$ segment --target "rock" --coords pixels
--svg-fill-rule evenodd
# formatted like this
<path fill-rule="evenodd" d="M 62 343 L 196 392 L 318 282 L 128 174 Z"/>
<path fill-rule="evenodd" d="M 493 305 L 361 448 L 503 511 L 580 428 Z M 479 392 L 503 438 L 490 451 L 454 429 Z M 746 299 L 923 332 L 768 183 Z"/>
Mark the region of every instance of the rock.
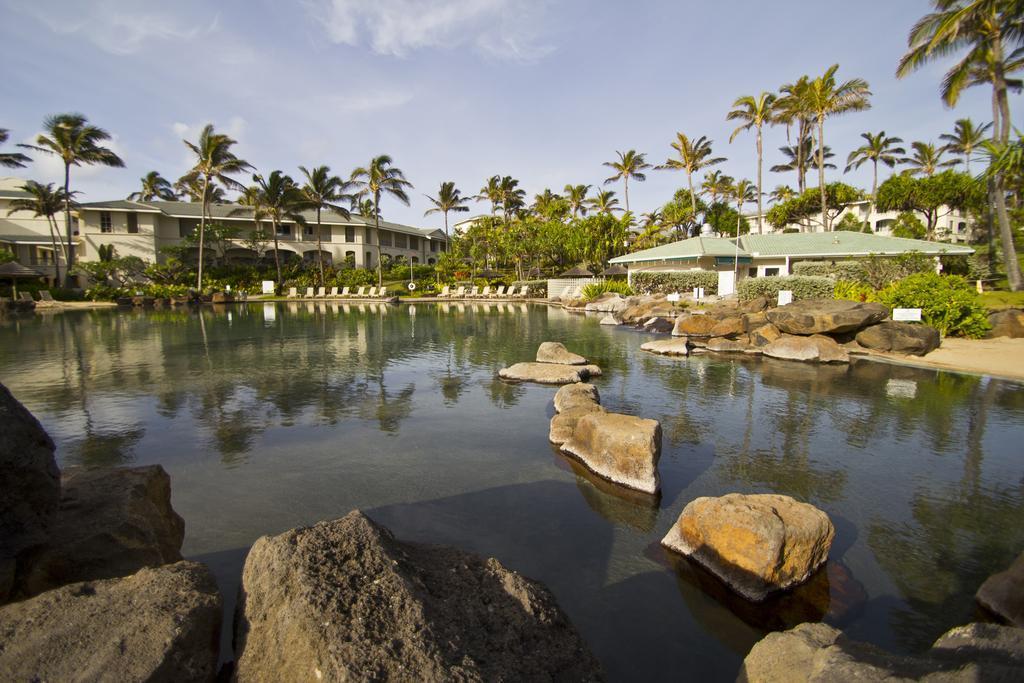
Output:
<path fill-rule="evenodd" d="M 733 338 L 745 333 L 747 330 L 743 319 L 739 317 L 731 316 L 722 319 L 711 328 L 710 333 L 711 337 L 728 337 Z"/>
<path fill-rule="evenodd" d="M 985 608 L 1014 626 L 1024 629 L 1024 552 L 1005 571 L 995 574 L 987 579 L 976 593 L 976 601 Z"/>
<path fill-rule="evenodd" d="M 709 351 L 722 352 L 746 352 L 751 348 L 745 341 L 728 339 L 723 337 L 715 337 L 708 340 L 706 347 Z"/>
<path fill-rule="evenodd" d="M 213 576 L 205 566 L 194 562 L 181 562 L 157 568 L 145 568 L 130 577 L 67 585 L 38 596 L 0 608 L 0 681 L 103 681 L 204 682 L 214 680 L 217 668 L 222 603 Z"/>
<path fill-rule="evenodd" d="M 643 323 L 643 329 L 648 332 L 655 333 L 666 334 L 671 333 L 674 327 L 674 321 L 663 317 L 657 316 L 658 317 L 653 317 Z"/>
<path fill-rule="evenodd" d="M 537 363 L 545 363 L 569 365 L 584 365 L 588 363 L 587 359 L 577 354 L 568 351 L 562 343 L 558 342 L 544 342 L 539 345 L 536 357 Z"/>
<path fill-rule="evenodd" d="M 801 336 L 782 334 L 779 338 L 771 342 L 762 348 L 764 355 L 781 359 L 828 363 L 844 363 L 849 362 L 849 354 L 836 341 L 823 335 Z"/>
<path fill-rule="evenodd" d="M 707 315 L 699 315 L 687 314 L 676 319 L 674 328 L 672 331 L 673 336 L 702 337 L 708 337 L 712 336 L 711 331 L 718 322 L 715 317 Z"/>
<path fill-rule="evenodd" d="M 211 297 L 211 303 L 231 303 L 235 301 L 234 295 L 226 292 L 214 292 Z"/>
<path fill-rule="evenodd" d="M 549 442 L 560 446 L 571 439 L 579 419 L 585 415 L 595 412 L 604 412 L 604 408 L 596 403 L 583 403 L 562 411 L 552 417 L 549 428 Z M 572 387 L 581 385 L 568 385 Z"/>
<path fill-rule="evenodd" d="M 1024 310 L 1018 309 L 1007 309 L 999 311 L 993 312 L 988 315 L 988 320 L 992 327 L 987 336 L 991 338 L 1001 337 L 1020 338 L 1024 337 Z"/>
<path fill-rule="evenodd" d="M 621 321 L 617 320 L 614 315 L 608 314 L 603 317 L 599 322 L 600 325 L 617 325 L 621 324 Z"/>
<path fill-rule="evenodd" d="M 744 313 L 759 313 L 764 311 L 768 308 L 769 302 L 767 298 L 762 296 L 759 296 L 749 301 L 741 303 L 737 309 Z"/>
<path fill-rule="evenodd" d="M 882 351 L 922 356 L 938 348 L 940 344 L 940 336 L 936 329 L 927 325 L 893 321 L 889 320 L 869 326 L 856 334 L 855 340 L 860 346 L 875 350 Z"/>
<path fill-rule="evenodd" d="M 600 412 L 581 416 L 578 420 L 571 439 L 562 445 L 563 451 L 576 457 L 593 472 L 620 485 L 651 494 L 657 493 L 660 487 L 657 464 L 660 457 L 661 441 L 661 429 L 658 421 L 620 414 Z"/>
<path fill-rule="evenodd" d="M 889 316 L 889 308 L 879 303 L 865 303 L 841 300 L 819 299 L 808 299 L 791 303 L 768 311 L 767 318 L 783 332 L 788 334 L 803 335 L 850 332 L 881 321 Z"/>
<path fill-rule="evenodd" d="M 184 522 L 171 506 L 170 478 L 160 465 L 142 467 L 89 469 L 81 467 L 67 467 L 62 474 L 60 507 L 46 544 L 33 551 L 19 570 L 17 588 L 20 595 L 32 595 L 73 582 L 97 580 L 131 575 L 143 568 L 178 562 L 184 535 Z"/>
<path fill-rule="evenodd" d="M 756 348 L 762 348 L 781 337 L 781 332 L 773 324 L 768 323 L 750 331 L 748 337 L 750 344 Z"/>
<path fill-rule="evenodd" d="M 688 343 L 686 338 L 674 338 L 670 339 L 662 339 L 643 343 L 640 347 L 641 350 L 664 355 L 670 355 L 685 356 L 689 354 L 689 350 Z"/>
<path fill-rule="evenodd" d="M 530 381 L 545 384 L 552 384 L 556 385 L 582 382 L 594 374 L 591 370 L 597 366 L 581 365 L 566 365 L 550 363 L 532 362 L 524 362 L 515 364 L 499 371 L 499 377 L 509 380 L 520 381 Z M 596 374 L 600 375 L 599 368 Z"/>
<path fill-rule="evenodd" d="M 791 681 L 842 681 L 923 680 L 941 682 L 1012 681 L 1019 680 L 1020 668 L 1024 663 L 1024 631 L 998 625 L 977 623 L 955 628 L 940 637 L 928 652 L 913 656 L 897 656 L 869 644 L 850 640 L 840 631 L 824 623 L 803 623 L 788 631 L 770 633 L 755 645 L 745 659 L 737 681 L 747 683 L 787 683 Z"/>
<path fill-rule="evenodd" d="M 662 541 L 665 547 L 689 557 L 704 566 L 738 593 L 755 602 L 763 601 L 772 592 L 786 589 L 804 582 L 826 561 L 835 533 L 833 525 L 825 513 L 809 504 L 799 502 L 787 496 L 772 494 L 729 494 L 721 497 L 701 497 L 690 502 Z"/>
<path fill-rule="evenodd" d="M 561 387 L 556 393 L 553 400 L 555 410 L 560 413 L 577 407 L 595 405 L 600 405 L 600 396 L 597 387 L 591 384 L 583 383 L 574 383 Z"/>
<path fill-rule="evenodd" d="M 586 304 L 585 311 L 616 313 L 623 311 L 629 305 L 627 299 L 616 293 L 607 293 Z"/>
<path fill-rule="evenodd" d="M 244 683 L 249 681 L 444 680 L 601 680 L 601 669 L 547 588 L 503 567 L 496 559 L 485 559 L 457 549 L 401 542 L 357 510 L 342 518 L 256 540 L 244 564 L 235 631 L 237 661 L 234 680 Z"/>
<path fill-rule="evenodd" d="M 765 325 L 770 324 L 766 312 L 760 312 L 758 313 L 746 313 L 741 316 L 743 323 L 745 332 L 750 332 Z"/>

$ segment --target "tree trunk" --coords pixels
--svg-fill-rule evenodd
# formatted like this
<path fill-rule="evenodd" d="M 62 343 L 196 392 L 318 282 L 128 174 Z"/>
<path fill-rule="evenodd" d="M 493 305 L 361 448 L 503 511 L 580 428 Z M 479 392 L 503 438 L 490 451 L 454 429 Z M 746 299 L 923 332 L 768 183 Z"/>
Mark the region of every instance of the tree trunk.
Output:
<path fill-rule="evenodd" d="M 756 139 L 758 159 L 757 176 L 758 210 L 757 226 L 759 235 L 763 233 L 762 220 L 763 222 L 763 203 L 762 180 L 763 150 L 762 134 L 761 125 L 757 125 L 757 139 Z"/>
<path fill-rule="evenodd" d="M 197 289 L 200 295 L 202 291 L 203 268 L 204 254 L 205 230 L 208 196 L 209 176 L 205 176 L 204 180 L 201 207 L 201 216 L 199 246 L 198 256 Z"/>
<path fill-rule="evenodd" d="M 867 215 L 865 216 L 864 223 L 864 227 L 861 232 L 872 233 L 873 231 L 870 226 L 870 221 L 873 211 L 877 194 L 878 159 L 877 158 L 873 160 L 873 182 L 871 199 L 869 203 Z"/>
<path fill-rule="evenodd" d="M 1007 210 L 1002 175 L 997 175 L 994 180 L 994 189 L 996 214 L 999 225 L 1000 238 L 1002 245 L 1004 263 L 1009 287 L 1011 291 L 1021 291 L 1024 285 L 1013 239 L 1013 234 Z M 1010 131 L 1009 108 L 1006 91 L 1006 82 L 1001 70 L 997 70 L 993 84 L 996 94 L 996 110 L 999 115 L 998 122 L 994 121 L 993 129 L 998 129 L 999 142 L 1003 145 L 1008 144 Z"/>
<path fill-rule="evenodd" d="M 324 274 L 321 229 L 321 208 L 318 204 L 317 209 L 317 234 L 318 256 L 319 269 L 321 286 L 326 286 Z"/>
<path fill-rule="evenodd" d="M 272 224 L 273 236 L 275 251 L 274 257 L 277 276 L 277 286 L 282 287 L 282 277 L 279 253 L 278 224 L 276 215 L 274 215 L 271 220 Z"/>
<path fill-rule="evenodd" d="M 72 273 L 75 259 L 73 234 L 70 207 L 71 200 L 69 191 L 70 177 L 70 164 L 65 160 L 65 174 L 64 185 L 65 197 L 64 201 L 65 209 L 65 228 L 67 240 L 68 256 L 65 275 L 66 280 L 65 283 L 68 288 L 72 288 L 74 285 L 72 277 Z"/>
<path fill-rule="evenodd" d="M 692 172 L 687 170 L 689 192 L 691 200 L 692 218 L 693 223 L 696 224 L 696 202 L 695 195 L 692 178 Z"/>
<path fill-rule="evenodd" d="M 627 214 L 630 210 L 629 200 L 628 185 L 628 176 L 624 176 L 623 181 L 624 179 L 624 192 L 626 208 Z"/>
<path fill-rule="evenodd" d="M 51 216 L 47 216 L 48 224 L 50 230 L 51 242 L 53 250 L 54 260 L 54 286 L 57 287 L 61 284 L 59 260 L 60 255 L 57 249 L 56 237 L 55 234 L 59 231 L 55 229 L 54 222 Z"/>
<path fill-rule="evenodd" d="M 822 214 L 822 223 L 824 231 L 829 231 L 830 227 L 827 221 L 827 201 L 824 176 L 824 150 L 823 137 L 824 115 L 820 114 L 818 118 L 818 143 L 819 147 L 818 151 L 819 185 Z"/>
<path fill-rule="evenodd" d="M 378 259 L 377 265 L 378 283 L 378 290 L 383 287 L 381 255 L 382 256 L 380 240 L 380 230 L 379 193 L 375 193 L 374 198 L 374 203 L 375 225 L 376 230 L 375 241 L 377 247 Z"/>

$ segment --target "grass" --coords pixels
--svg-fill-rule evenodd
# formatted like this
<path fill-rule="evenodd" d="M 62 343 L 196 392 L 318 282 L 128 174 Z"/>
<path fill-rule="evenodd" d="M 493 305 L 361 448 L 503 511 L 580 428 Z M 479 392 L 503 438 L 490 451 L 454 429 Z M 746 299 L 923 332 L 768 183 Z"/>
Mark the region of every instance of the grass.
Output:
<path fill-rule="evenodd" d="M 980 295 L 981 301 L 984 306 L 989 309 L 1024 308 L 1024 291 L 1019 292 L 1001 291 L 987 291 Z"/>

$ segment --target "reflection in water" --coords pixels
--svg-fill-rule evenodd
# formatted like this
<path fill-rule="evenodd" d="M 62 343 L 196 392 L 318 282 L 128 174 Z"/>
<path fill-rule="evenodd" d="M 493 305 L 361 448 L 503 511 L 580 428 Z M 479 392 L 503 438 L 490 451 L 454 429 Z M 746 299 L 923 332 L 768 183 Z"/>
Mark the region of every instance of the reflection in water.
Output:
<path fill-rule="evenodd" d="M 222 586 L 233 586 L 245 548 L 261 535 L 344 515 L 355 506 L 376 511 L 405 538 L 448 542 L 491 555 L 549 585 L 615 678 L 667 679 L 695 673 L 710 680 L 733 680 L 744 652 L 765 632 L 820 613 L 858 638 L 902 652 L 918 650 L 950 627 L 973 618 L 972 595 L 984 577 L 1007 566 L 1024 544 L 1024 465 L 1018 457 L 1024 390 L 1019 384 L 858 360 L 839 368 L 713 354 L 674 360 L 638 352 L 646 336 L 546 307 L 460 303 L 415 306 L 293 302 L 190 310 L 70 312 L 0 324 L 0 378 L 52 432 L 62 464 L 164 464 L 174 481 L 174 505 L 186 520 L 186 555 L 219 558 L 215 568 Z M 692 498 L 734 492 L 786 493 L 824 508 L 837 524 L 828 573 L 765 612 L 738 606 L 689 568 L 670 570 L 650 552 Z M 660 419 L 663 429 L 661 500 L 634 500 L 552 453 L 547 438 L 553 388 L 497 381 L 498 368 L 533 357 L 539 342 L 558 339 L 604 368 L 596 381 L 607 409 Z"/>

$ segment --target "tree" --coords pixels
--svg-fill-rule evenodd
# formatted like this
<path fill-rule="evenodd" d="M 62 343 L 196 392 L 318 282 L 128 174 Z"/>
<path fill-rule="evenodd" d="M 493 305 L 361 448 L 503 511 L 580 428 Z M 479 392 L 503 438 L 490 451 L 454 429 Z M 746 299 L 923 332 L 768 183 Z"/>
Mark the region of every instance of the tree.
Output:
<path fill-rule="evenodd" d="M 294 220 L 304 201 L 304 197 L 292 178 L 278 170 L 274 170 L 267 178 L 254 174 L 251 178 L 259 189 L 259 204 L 262 208 L 261 214 L 271 221 L 274 246 L 274 255 L 277 278 L 277 285 L 281 286 L 283 280 L 281 271 L 279 241 L 279 225 L 289 219 Z"/>
<path fill-rule="evenodd" d="M 645 154 L 636 152 L 636 150 L 631 149 L 626 152 L 615 151 L 619 158 L 617 161 L 606 162 L 602 164 L 613 169 L 616 173 L 605 180 L 604 185 L 621 180 L 624 185 L 624 192 L 626 211 L 630 212 L 629 203 L 628 184 L 630 177 L 640 182 L 646 181 L 646 176 L 643 171 L 652 167 L 645 160 Z"/>
<path fill-rule="evenodd" d="M 927 231 L 925 226 L 912 211 L 902 211 L 898 216 L 891 228 L 892 236 L 907 239 L 925 239 L 927 235 Z"/>
<path fill-rule="evenodd" d="M 789 185 L 777 185 L 769 195 L 769 200 L 773 203 L 778 203 L 786 201 L 796 196 L 796 192 Z"/>
<path fill-rule="evenodd" d="M 570 209 L 569 204 L 564 198 L 550 190 L 550 188 L 546 188 L 542 193 L 535 195 L 533 204 L 531 208 L 532 212 L 539 217 L 550 220 L 560 220 L 565 218 L 568 214 Z"/>
<path fill-rule="evenodd" d="M 756 132 L 757 168 L 757 194 L 758 214 L 757 221 L 758 233 L 762 234 L 763 206 L 762 202 L 763 194 L 762 172 L 763 160 L 763 152 L 762 129 L 765 122 L 771 122 L 774 116 L 774 109 L 777 98 L 773 93 L 763 92 L 758 96 L 742 96 L 733 103 L 734 109 L 727 114 L 727 120 L 739 120 L 743 122 L 733 132 L 730 138 L 730 144 L 741 131 L 754 128 Z"/>
<path fill-rule="evenodd" d="M 502 184 L 502 179 L 500 175 L 494 175 L 489 178 L 478 194 L 472 198 L 476 201 L 489 201 L 491 205 L 491 216 L 495 215 L 498 207 L 501 205 L 503 195 Z"/>
<path fill-rule="evenodd" d="M 791 146 L 783 146 L 778 149 L 787 159 L 786 163 L 774 165 L 769 170 L 773 172 L 797 172 L 798 178 L 798 191 L 803 192 L 806 188 L 806 173 L 812 161 L 817 159 L 819 152 L 815 147 L 812 138 L 808 136 L 798 143 Z M 827 144 L 823 151 L 826 169 L 836 169 L 835 165 L 827 161 L 835 156 Z"/>
<path fill-rule="evenodd" d="M 932 176 L 942 168 L 947 168 L 955 165 L 960 162 L 956 160 L 943 161 L 942 157 L 945 147 L 937 147 L 933 144 L 920 141 L 916 141 L 910 144 L 913 151 L 912 156 L 901 158 L 900 163 L 910 166 L 902 172 L 911 175 L 919 175 Z"/>
<path fill-rule="evenodd" d="M 742 215 L 742 208 L 744 204 L 752 203 L 761 199 L 757 195 L 757 189 L 748 179 L 738 179 L 734 185 L 731 192 L 731 196 L 735 200 L 737 217 L 735 232 L 736 244 L 734 260 L 734 279 L 738 281 L 738 265 L 739 243 Z"/>
<path fill-rule="evenodd" d="M 897 76 L 901 78 L 933 61 L 963 51 L 967 52 L 945 73 L 940 95 L 947 106 L 954 107 L 965 89 L 988 83 L 992 88 L 992 143 L 1008 144 L 1011 124 L 1008 96 L 1010 87 L 1020 87 L 1020 81 L 1011 78 L 1011 74 L 1024 69 L 1020 48 L 1022 39 L 1021 18 L 1023 11 L 1019 0 L 931 0 L 935 11 L 926 15 L 915 24 L 908 37 L 908 50 L 898 63 Z M 998 221 L 1008 282 L 1011 290 L 1019 291 L 1024 287 L 1002 186 L 1002 177 L 996 174 L 989 185 L 990 203 L 994 206 Z"/>
<path fill-rule="evenodd" d="M 448 212 L 468 212 L 470 207 L 464 206 L 469 199 L 462 196 L 460 190 L 456 188 L 453 181 L 446 181 L 441 183 L 437 197 L 425 196 L 434 206 L 425 212 L 424 216 L 443 212 L 446 240 L 449 239 Z"/>
<path fill-rule="evenodd" d="M 873 179 L 869 211 L 864 222 L 866 228 L 867 226 L 878 187 L 878 166 L 880 162 L 892 169 L 899 160 L 896 155 L 905 153 L 904 148 L 895 146 L 903 142 L 899 137 L 886 137 L 885 130 L 875 134 L 868 132 L 862 133 L 861 137 L 865 140 L 865 144 L 851 152 L 848 157 L 844 173 L 857 169 L 865 163 L 871 161 L 873 168 Z"/>
<path fill-rule="evenodd" d="M 351 218 L 349 211 L 337 203 L 351 198 L 345 191 L 350 185 L 337 176 L 330 174 L 330 167 L 323 165 L 309 170 L 303 166 L 298 167 L 306 179 L 304 184 L 300 189 L 306 201 L 306 206 L 316 209 L 316 229 L 318 253 L 318 263 L 321 287 L 326 285 L 323 262 L 321 213 L 323 209 L 332 210 L 346 220 Z"/>
<path fill-rule="evenodd" d="M 503 176 L 500 182 L 501 199 L 500 203 L 502 207 L 506 226 L 507 227 L 514 213 L 525 207 L 525 190 L 519 187 L 519 180 L 515 179 L 510 176 Z"/>
<path fill-rule="evenodd" d="M 712 141 L 703 136 L 692 141 L 684 134 L 678 131 L 676 141 L 670 146 L 678 152 L 678 159 L 668 158 L 664 164 L 655 167 L 660 170 L 681 170 L 686 171 L 693 214 L 696 214 L 697 203 L 693 182 L 693 174 L 705 168 L 722 163 L 727 159 L 723 157 L 712 157 Z"/>
<path fill-rule="evenodd" d="M 803 224 L 815 217 L 821 217 L 822 213 L 821 194 L 819 188 L 809 188 L 802 193 L 778 203 L 769 210 L 766 217 L 769 223 L 777 229 L 783 229 L 793 224 Z M 825 189 L 827 208 L 824 217 L 825 223 L 821 229 L 828 232 L 831 228 L 831 222 L 852 202 L 863 199 L 863 192 L 849 185 L 837 182 L 827 184 Z"/>
<path fill-rule="evenodd" d="M 52 248 L 54 253 L 55 283 L 61 282 L 60 267 L 60 256 L 63 252 L 67 263 L 67 258 L 63 240 L 61 239 L 57 224 L 56 217 L 61 211 L 65 203 L 64 191 L 61 187 L 55 188 L 53 183 L 44 185 L 35 181 L 29 180 L 20 188 L 31 197 L 11 199 L 8 216 L 18 211 L 30 212 L 36 217 L 46 217 L 50 231 Z M 58 252 L 57 244 L 59 239 L 61 248 Z"/>
<path fill-rule="evenodd" d="M 128 195 L 127 199 L 130 200 L 146 202 L 157 200 L 172 201 L 176 200 L 173 188 L 170 182 L 163 177 L 156 171 L 151 171 L 140 179 L 141 185 L 141 189 Z"/>
<path fill-rule="evenodd" d="M 59 156 L 64 163 L 64 200 L 65 228 L 67 243 L 67 286 L 72 287 L 71 273 L 75 260 L 74 243 L 71 216 L 71 202 L 73 195 L 70 189 L 70 166 L 93 165 L 97 164 L 112 167 L 123 167 L 124 163 L 114 152 L 101 144 L 111 138 L 105 130 L 90 124 L 84 115 L 75 113 L 66 113 L 46 117 L 43 125 L 45 132 L 37 136 L 34 145 L 18 145 L 47 154 Z"/>
<path fill-rule="evenodd" d="M 191 202 L 200 203 L 204 201 L 203 182 L 197 178 L 187 174 L 180 178 L 174 183 L 173 188 L 177 196 L 184 200 Z M 214 185 L 208 185 L 206 188 L 207 204 L 221 204 L 226 202 L 226 196 L 224 190 L 220 186 Z"/>
<path fill-rule="evenodd" d="M 940 135 L 939 139 L 946 143 L 944 150 L 961 156 L 964 160 L 966 173 L 970 176 L 970 166 L 973 155 L 981 147 L 987 132 L 992 126 L 991 122 L 976 127 L 970 118 L 963 118 L 955 122 L 953 133 Z"/>
<path fill-rule="evenodd" d="M 567 201 L 571 210 L 572 218 L 576 219 L 578 214 L 586 216 L 587 206 L 588 195 L 591 185 L 585 184 L 579 184 L 575 185 L 567 184 L 563 190 Z"/>
<path fill-rule="evenodd" d="M 806 188 L 806 171 L 810 162 L 813 145 L 810 132 L 811 120 L 806 97 L 810 81 L 809 76 L 804 75 L 792 84 L 785 84 L 780 87 L 780 95 L 775 104 L 775 112 L 773 123 L 785 125 L 787 141 L 791 141 L 791 128 L 796 125 L 796 142 L 790 147 L 779 148 L 784 152 L 791 151 L 789 168 L 780 168 L 780 170 L 792 170 L 797 172 L 797 189 L 801 194 Z M 771 171 L 777 172 L 774 166 Z"/>
<path fill-rule="evenodd" d="M 23 168 L 32 159 L 26 155 L 19 153 L 0 153 L 0 166 L 10 168 Z M 9 130 L 0 128 L 0 144 L 5 143 L 9 137 Z"/>
<path fill-rule="evenodd" d="M 615 196 L 615 192 L 608 190 L 600 190 L 594 197 L 589 200 L 589 206 L 597 213 L 611 215 L 616 211 L 623 211 L 618 207 L 619 201 Z"/>
<path fill-rule="evenodd" d="M 724 174 L 720 170 L 715 170 L 705 175 L 701 188 L 701 193 L 709 197 L 711 204 L 715 204 L 719 197 L 728 196 L 734 182 L 732 177 Z"/>
<path fill-rule="evenodd" d="M 826 188 L 824 171 L 825 167 L 824 156 L 824 126 L 826 118 L 848 112 L 865 110 L 871 107 L 868 98 L 871 94 L 868 84 L 864 79 L 856 78 L 838 84 L 835 75 L 840 65 L 834 64 L 822 75 L 809 82 L 806 94 L 807 111 L 812 112 L 816 120 L 818 135 L 818 158 L 819 184 L 822 218 L 822 223 L 828 226 Z"/>
<path fill-rule="evenodd" d="M 839 221 L 834 224 L 834 231 L 864 232 L 869 232 L 868 221 L 862 221 L 856 217 L 854 213 L 845 213 Z"/>
<path fill-rule="evenodd" d="M 982 194 L 979 184 L 972 178 L 964 173 L 948 170 L 932 175 L 918 178 L 905 174 L 894 175 L 881 184 L 878 190 L 877 204 L 881 211 L 915 211 L 925 216 L 926 226 L 926 239 L 932 240 L 939 219 L 955 210 L 966 210 L 982 205 Z"/>
<path fill-rule="evenodd" d="M 201 184 L 201 209 L 197 279 L 197 290 L 202 291 L 205 234 L 210 198 L 210 188 L 214 183 L 218 183 L 229 189 L 244 190 L 244 186 L 230 176 L 251 169 L 251 165 L 236 156 L 230 149 L 237 142 L 225 134 L 216 133 L 212 124 L 207 124 L 201 132 L 197 142 L 183 141 L 185 145 L 195 156 L 195 164 L 182 178 L 195 181 Z"/>
<path fill-rule="evenodd" d="M 370 160 L 369 166 L 356 168 L 351 174 L 351 181 L 359 190 L 358 195 L 372 198 L 376 233 L 378 287 L 383 287 L 383 274 L 381 260 L 380 237 L 380 199 L 386 194 L 408 205 L 409 199 L 406 189 L 412 189 L 412 184 L 406 180 L 402 170 L 393 166 L 393 159 L 387 155 L 380 155 Z"/>

